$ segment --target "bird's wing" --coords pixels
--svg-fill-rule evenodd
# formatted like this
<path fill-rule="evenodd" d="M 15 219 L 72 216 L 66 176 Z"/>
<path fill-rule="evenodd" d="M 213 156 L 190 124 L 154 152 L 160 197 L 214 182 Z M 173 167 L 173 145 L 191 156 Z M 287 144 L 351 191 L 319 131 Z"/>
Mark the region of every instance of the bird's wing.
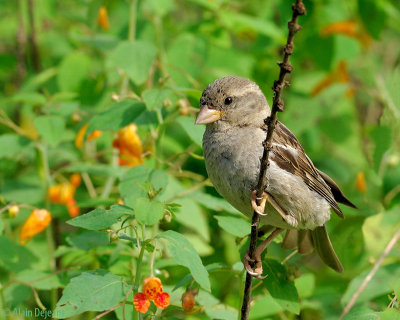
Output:
<path fill-rule="evenodd" d="M 301 178 L 309 188 L 317 193 L 325 199 L 339 217 L 343 218 L 343 214 L 335 199 L 330 187 L 327 184 L 305 152 L 300 143 L 292 132 L 285 126 L 281 122 L 277 121 L 276 128 L 273 135 L 272 142 L 273 146 L 272 151 L 271 158 L 280 168 Z"/>

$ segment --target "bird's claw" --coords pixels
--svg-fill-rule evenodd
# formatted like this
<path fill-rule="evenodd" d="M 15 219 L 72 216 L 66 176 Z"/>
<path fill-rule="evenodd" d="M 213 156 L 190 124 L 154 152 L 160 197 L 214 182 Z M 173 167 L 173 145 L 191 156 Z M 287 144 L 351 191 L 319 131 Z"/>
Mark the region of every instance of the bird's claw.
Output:
<path fill-rule="evenodd" d="M 261 216 L 265 216 L 268 214 L 264 213 L 265 207 L 266 202 L 267 198 L 265 193 L 262 194 L 264 195 L 260 198 L 261 197 L 257 197 L 257 192 L 255 189 L 251 194 L 251 205 L 254 211 Z M 260 205 L 257 205 L 257 200 L 261 200 L 261 201 Z"/>
<path fill-rule="evenodd" d="M 262 266 L 261 257 L 256 254 L 254 259 L 252 259 L 249 255 L 247 251 L 245 254 L 243 263 L 246 270 L 251 276 L 260 279 L 264 279 L 268 276 L 262 276 L 263 270 Z M 253 268 L 250 264 L 250 263 L 254 264 L 255 262 L 255 268 Z"/>

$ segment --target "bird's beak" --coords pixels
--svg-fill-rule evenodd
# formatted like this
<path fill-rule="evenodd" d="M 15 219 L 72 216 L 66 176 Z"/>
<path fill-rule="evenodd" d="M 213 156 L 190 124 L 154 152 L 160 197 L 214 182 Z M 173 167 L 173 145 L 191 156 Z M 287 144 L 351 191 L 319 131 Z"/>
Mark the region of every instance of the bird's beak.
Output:
<path fill-rule="evenodd" d="M 224 112 L 223 111 L 219 111 L 210 107 L 206 105 L 205 105 L 201 107 L 200 111 L 197 116 L 195 123 L 196 125 L 199 124 L 207 124 L 212 123 L 220 119 L 222 115 Z"/>

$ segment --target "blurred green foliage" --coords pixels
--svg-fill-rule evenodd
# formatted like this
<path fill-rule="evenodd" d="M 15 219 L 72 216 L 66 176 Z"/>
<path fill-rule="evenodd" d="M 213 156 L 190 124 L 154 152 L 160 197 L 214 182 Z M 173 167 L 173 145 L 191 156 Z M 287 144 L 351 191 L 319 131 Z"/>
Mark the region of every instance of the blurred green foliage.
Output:
<path fill-rule="evenodd" d="M 202 157 L 201 140 L 204 128 L 193 126 L 200 94 L 209 82 L 226 75 L 239 75 L 256 81 L 271 102 L 273 83 L 279 72 L 276 62 L 281 58 L 291 12 L 291 1 L 167 0 L 17 0 L 0 2 L 0 189 L 2 206 L 0 220 L 0 318 L 10 318 L 13 311 L 20 312 L 18 319 L 28 318 L 25 310 L 36 310 L 41 303 L 58 318 L 88 319 L 127 300 L 124 308 L 127 318 L 137 317 L 132 304 L 132 292 L 140 291 L 142 280 L 154 272 L 171 296 L 171 305 L 157 316 L 173 319 L 236 319 L 240 308 L 244 273 L 239 252 L 247 249 L 246 230 L 250 231 L 248 221 L 217 195 L 207 177 Z M 330 1 L 306 0 L 307 14 L 298 21 L 304 28 L 296 35 L 290 88 L 284 91 L 286 111 L 278 116 L 297 136 L 318 168 L 331 175 L 360 210 L 343 208 L 346 218 L 343 222 L 333 215 L 328 227 L 335 248 L 346 272 L 337 274 L 323 266 L 314 254 L 307 256 L 294 255 L 284 264 L 279 263 L 288 255 L 276 242 L 270 246 L 264 269 L 270 275 L 264 280 L 255 280 L 250 319 L 299 319 L 337 319 L 400 225 L 400 6 L 397 0 Z M 397 243 L 345 319 L 399 319 L 400 247 Z M 67 182 L 72 173 L 80 173 L 83 181 L 73 194 L 81 216 L 71 220 L 68 214 L 69 204 L 51 201 L 48 188 Z M 51 225 L 24 246 L 17 243 L 21 228 L 33 208 L 47 208 L 53 217 Z M 142 153 L 134 167 L 121 164 L 114 140 L 118 131 L 131 123 L 136 123 L 127 139 Z M 179 298 L 188 287 L 196 291 L 196 313 L 185 315 Z M 123 308 L 119 306 L 102 319 L 123 319 Z M 21 209 L 15 218 L 8 210 L 12 204 Z M 100 8 L 108 16 L 99 18 Z M 153 305 L 147 316 L 156 311 Z M 81 143 L 75 141 L 80 133 Z"/>

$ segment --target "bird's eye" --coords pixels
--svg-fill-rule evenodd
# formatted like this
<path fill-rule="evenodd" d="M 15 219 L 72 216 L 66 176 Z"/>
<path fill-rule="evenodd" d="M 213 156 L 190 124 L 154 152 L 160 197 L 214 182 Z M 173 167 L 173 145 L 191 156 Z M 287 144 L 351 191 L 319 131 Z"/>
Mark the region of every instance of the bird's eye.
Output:
<path fill-rule="evenodd" d="M 226 106 L 227 105 L 228 105 L 232 103 L 232 98 L 231 97 L 227 97 L 224 102 Z"/>

